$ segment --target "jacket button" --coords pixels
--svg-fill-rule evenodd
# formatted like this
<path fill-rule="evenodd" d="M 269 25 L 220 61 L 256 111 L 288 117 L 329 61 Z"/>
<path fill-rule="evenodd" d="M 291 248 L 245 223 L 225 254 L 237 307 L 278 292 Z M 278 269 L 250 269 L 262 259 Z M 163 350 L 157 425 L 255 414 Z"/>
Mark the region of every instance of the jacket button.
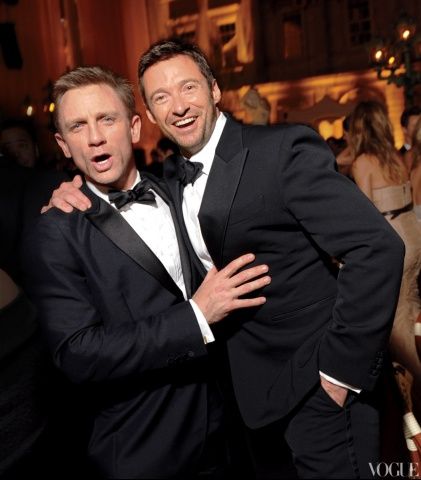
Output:
<path fill-rule="evenodd" d="M 195 355 L 196 354 L 192 351 L 188 351 L 187 355 L 189 356 L 187 357 L 193 358 Z"/>

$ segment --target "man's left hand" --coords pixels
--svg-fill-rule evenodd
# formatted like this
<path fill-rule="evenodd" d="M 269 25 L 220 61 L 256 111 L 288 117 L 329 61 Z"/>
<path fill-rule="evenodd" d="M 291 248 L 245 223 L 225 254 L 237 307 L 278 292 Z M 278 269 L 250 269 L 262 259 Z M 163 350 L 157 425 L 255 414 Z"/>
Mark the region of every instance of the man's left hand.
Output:
<path fill-rule="evenodd" d="M 348 389 L 344 387 L 334 384 L 322 377 L 320 377 L 321 385 L 325 391 L 332 399 L 336 403 L 341 407 L 343 407 L 345 403 L 348 393 Z"/>

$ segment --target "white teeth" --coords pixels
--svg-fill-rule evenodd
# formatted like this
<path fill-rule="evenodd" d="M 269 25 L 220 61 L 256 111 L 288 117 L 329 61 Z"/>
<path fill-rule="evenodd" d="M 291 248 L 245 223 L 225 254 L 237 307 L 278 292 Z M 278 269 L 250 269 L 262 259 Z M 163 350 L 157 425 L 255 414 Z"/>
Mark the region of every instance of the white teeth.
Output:
<path fill-rule="evenodd" d="M 189 123 L 192 123 L 195 119 L 194 117 L 190 117 L 179 121 L 175 123 L 175 126 L 180 127 L 178 126 L 183 126 Z"/>

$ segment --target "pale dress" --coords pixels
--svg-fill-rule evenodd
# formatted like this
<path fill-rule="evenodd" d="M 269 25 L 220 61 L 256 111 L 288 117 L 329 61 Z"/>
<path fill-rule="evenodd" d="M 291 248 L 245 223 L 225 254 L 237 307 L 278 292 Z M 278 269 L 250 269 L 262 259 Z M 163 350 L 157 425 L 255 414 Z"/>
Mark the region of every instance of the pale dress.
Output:
<path fill-rule="evenodd" d="M 416 348 L 414 327 L 421 310 L 421 305 L 417 283 L 417 279 L 421 269 L 421 225 L 417 220 L 415 212 L 411 210 L 400 214 L 393 219 L 391 214 L 384 216 L 404 241 L 406 249 L 403 275 L 399 299 L 390 341 L 390 348 L 392 360 L 399 363 L 412 373 L 414 380 L 421 381 L 421 363 Z M 373 190 L 373 201 L 377 208 L 382 212 L 398 210 L 412 203 L 410 182 L 397 186 L 389 186 Z"/>
<path fill-rule="evenodd" d="M 414 211 L 416 215 L 419 222 L 421 222 L 421 204 L 417 205 L 414 205 Z"/>

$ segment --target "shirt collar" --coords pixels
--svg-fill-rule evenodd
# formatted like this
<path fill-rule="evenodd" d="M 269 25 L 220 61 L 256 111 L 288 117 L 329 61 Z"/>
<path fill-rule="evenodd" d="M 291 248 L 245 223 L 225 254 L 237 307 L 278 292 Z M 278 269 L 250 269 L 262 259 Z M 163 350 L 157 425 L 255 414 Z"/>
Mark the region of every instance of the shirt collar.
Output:
<path fill-rule="evenodd" d="M 95 194 L 102 199 L 108 203 L 110 203 L 110 201 L 107 193 L 103 192 L 96 186 L 91 182 L 87 180 L 86 179 L 86 183 L 89 189 Z M 136 178 L 132 186 L 131 185 L 131 190 L 139 181 L 140 183 L 140 175 L 138 171 L 136 173 Z"/>
<path fill-rule="evenodd" d="M 192 156 L 189 160 L 195 162 L 199 162 L 203 164 L 203 168 L 202 171 L 208 176 L 212 165 L 215 154 L 216 149 L 226 122 L 226 117 L 221 111 L 215 124 L 215 126 L 211 136 L 207 144 L 197 153 Z"/>

